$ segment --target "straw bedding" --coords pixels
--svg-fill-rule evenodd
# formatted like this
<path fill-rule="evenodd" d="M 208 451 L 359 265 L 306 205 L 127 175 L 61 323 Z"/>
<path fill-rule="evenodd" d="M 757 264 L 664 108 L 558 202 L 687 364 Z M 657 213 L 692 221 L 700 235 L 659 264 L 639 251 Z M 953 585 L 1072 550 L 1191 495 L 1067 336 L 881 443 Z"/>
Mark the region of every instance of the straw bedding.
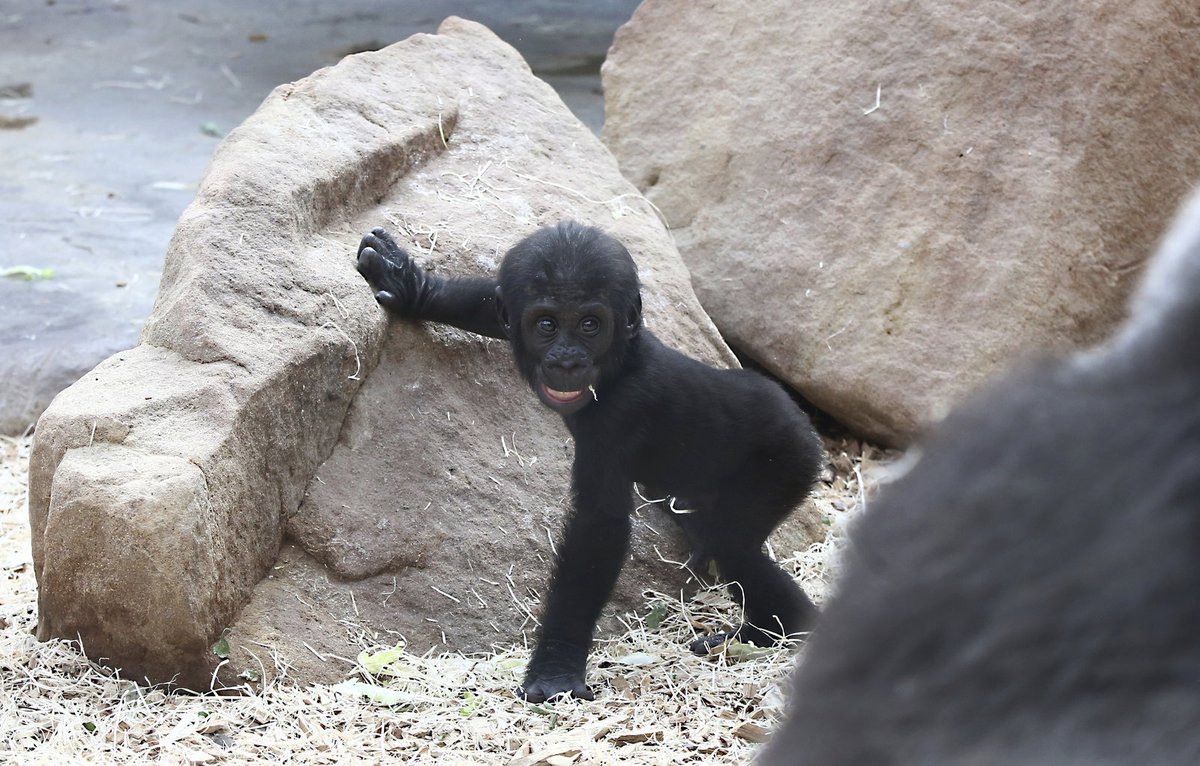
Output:
<path fill-rule="evenodd" d="M 511 765 L 745 763 L 781 714 L 794 651 L 733 646 L 710 658 L 692 657 L 685 645 L 696 629 L 736 621 L 737 615 L 722 590 L 708 590 L 685 602 L 678 595 L 647 593 L 645 609 L 624 619 L 627 630 L 619 639 L 597 643 L 589 664 L 589 681 L 597 692 L 597 701 L 532 705 L 513 697 L 528 652 L 523 646 L 485 656 L 416 656 L 394 646 L 373 645 L 366 629 L 357 669 L 338 685 L 299 687 L 286 681 L 287 657 L 264 655 L 284 676 L 264 688 L 248 682 L 243 694 L 226 696 L 171 693 L 138 685 L 117 671 L 88 661 L 74 642 L 36 642 L 36 589 L 30 554 L 26 502 L 26 482 L 30 439 L 0 438 L 0 762 L 28 764 L 86 762 L 111 763 L 230 764 L 266 761 L 299 764 L 331 764 L 350 760 Z M 813 498 L 826 522 L 826 539 L 804 551 L 773 551 L 819 603 L 829 591 L 846 525 L 861 504 L 880 454 L 852 440 L 826 441 L 832 461 Z"/>

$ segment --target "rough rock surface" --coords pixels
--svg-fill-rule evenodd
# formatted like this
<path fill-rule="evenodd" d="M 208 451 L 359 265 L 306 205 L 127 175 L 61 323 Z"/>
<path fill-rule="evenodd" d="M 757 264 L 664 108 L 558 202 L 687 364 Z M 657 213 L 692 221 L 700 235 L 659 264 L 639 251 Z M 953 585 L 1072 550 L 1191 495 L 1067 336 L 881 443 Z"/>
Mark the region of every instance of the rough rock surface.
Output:
<path fill-rule="evenodd" d="M 506 248 L 539 225 L 570 217 L 600 225 L 625 242 L 641 266 L 648 324 L 669 343 L 713 362 L 733 359 L 697 303 L 668 234 L 604 149 L 511 48 L 478 24 L 450 18 L 436 36 L 421 35 L 280 87 L 219 147 L 171 242 L 155 309 L 136 348 L 113 356 L 55 399 L 39 422 L 31 464 L 30 509 L 40 608 L 39 636 L 81 637 L 89 654 L 125 668 L 125 676 L 207 687 L 220 660 L 209 647 L 224 634 L 231 649 L 215 678 L 231 684 L 242 671 L 283 670 L 298 680 L 331 680 L 347 672 L 357 638 L 402 635 L 416 651 L 441 645 L 466 650 L 519 641 L 543 586 L 566 498 L 569 446 L 563 426 L 519 382 L 505 346 L 441 327 L 389 322 L 353 266 L 360 233 L 381 224 L 395 231 L 428 266 L 454 273 L 490 271 Z M 676 591 L 682 575 L 655 555 L 684 556 L 668 521 L 645 510 L 634 550 L 635 571 L 621 583 L 612 612 L 638 605 L 643 586 Z"/>
<path fill-rule="evenodd" d="M 223 132 L 243 121 L 275 86 L 301 77 L 354 51 L 434 30 L 450 6 L 425 0 L 341 0 L 331 3 L 284 0 L 189 0 L 184 12 L 174 3 L 0 2 L 0 177 L 0 272 L 16 264 L 53 269 L 53 278 L 28 281 L 0 277 L 0 434 L 19 434 L 31 427 L 53 397 L 105 358 L 135 344 L 156 297 L 166 244 L 217 142 L 208 132 Z M 581 120 L 598 132 L 604 111 L 597 71 L 617 25 L 628 19 L 638 0 L 525 0 L 516 14 L 510 4 L 488 0 L 456 0 L 453 13 L 480 21 L 517 47 Z"/>
<path fill-rule="evenodd" d="M 885 442 L 903 441 L 923 422 L 1028 350 L 1098 341 L 1121 317 L 1126 295 L 1178 200 L 1200 174 L 1200 6 L 1190 0 L 1154 0 L 1133 5 L 1110 0 L 1084 7 L 1066 0 L 1016 5 L 1000 2 L 770 2 L 691 3 L 684 0 L 647 0 L 619 32 L 602 71 L 606 95 L 604 138 L 626 174 L 665 214 L 692 275 L 697 294 L 727 340 L 803 392 L 811 401 L 862 433 Z"/>

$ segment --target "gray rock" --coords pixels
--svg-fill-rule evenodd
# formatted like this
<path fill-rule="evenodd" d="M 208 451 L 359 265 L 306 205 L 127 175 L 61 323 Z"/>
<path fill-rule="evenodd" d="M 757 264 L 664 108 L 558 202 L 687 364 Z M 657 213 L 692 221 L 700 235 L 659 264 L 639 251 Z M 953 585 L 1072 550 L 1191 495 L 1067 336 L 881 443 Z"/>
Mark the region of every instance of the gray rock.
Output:
<path fill-rule="evenodd" d="M 436 36 L 420 35 L 378 52 L 361 54 L 276 91 L 221 144 L 171 242 L 155 307 L 137 348 L 112 357 L 58 397 L 39 421 L 31 464 L 30 505 L 40 609 L 39 637 L 80 635 L 88 652 L 123 667 L 127 676 L 206 688 L 219 661 L 207 647 L 224 634 L 232 651 L 216 678 L 233 684 L 242 670 L 286 667 L 293 680 L 330 680 L 346 673 L 352 635 L 402 634 L 414 651 L 440 645 L 467 650 L 512 643 L 532 628 L 567 492 L 570 446 L 561 423 L 522 387 L 505 346 L 444 328 L 389 322 L 353 266 L 360 233 L 381 224 L 395 231 L 429 267 L 455 273 L 490 271 L 506 248 L 538 226 L 567 217 L 603 226 L 627 245 L 641 266 L 648 324 L 667 341 L 710 362 L 733 361 L 696 301 L 669 236 L 602 146 L 511 48 L 478 24 L 450 18 Z M 643 511 L 631 566 L 610 609 L 610 614 L 639 605 L 642 587 L 677 590 L 682 574 L 657 556 L 684 556 L 668 522 Z"/>
<path fill-rule="evenodd" d="M 602 72 L 606 96 L 604 138 L 627 176 L 662 210 L 674 230 L 700 299 L 728 340 L 856 431 L 889 444 L 902 441 L 968 391 L 1032 349 L 1094 343 L 1122 317 L 1125 298 L 1180 196 L 1200 174 L 1200 145 L 1193 130 L 1200 118 L 1200 50 L 1195 36 L 1200 10 L 1191 0 L 1154 0 L 1133 6 L 1111 0 L 1085 7 L 1061 0 L 1017 7 L 998 2 L 741 2 L 702 4 L 676 0 L 647 0 L 618 34 Z"/>

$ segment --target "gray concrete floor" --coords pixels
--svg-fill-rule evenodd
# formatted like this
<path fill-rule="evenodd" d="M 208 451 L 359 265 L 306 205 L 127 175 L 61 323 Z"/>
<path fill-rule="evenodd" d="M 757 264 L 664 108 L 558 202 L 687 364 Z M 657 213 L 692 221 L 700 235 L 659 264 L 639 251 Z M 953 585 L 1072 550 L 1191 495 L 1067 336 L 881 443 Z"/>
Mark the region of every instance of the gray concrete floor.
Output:
<path fill-rule="evenodd" d="M 25 431 L 55 394 L 108 355 L 133 345 L 155 296 L 166 244 L 219 138 L 251 113 L 275 85 L 296 80 L 353 52 L 381 47 L 419 32 L 432 32 L 447 14 L 483 22 L 516 47 L 586 124 L 598 131 L 604 114 L 597 71 L 616 28 L 630 16 L 638 0 L 457 0 L 446 2 L 342 0 L 338 2 L 195 0 L 185 3 L 143 0 L 0 0 L 0 272 L 17 265 L 54 270 L 49 279 L 0 278 L 0 434 Z"/>

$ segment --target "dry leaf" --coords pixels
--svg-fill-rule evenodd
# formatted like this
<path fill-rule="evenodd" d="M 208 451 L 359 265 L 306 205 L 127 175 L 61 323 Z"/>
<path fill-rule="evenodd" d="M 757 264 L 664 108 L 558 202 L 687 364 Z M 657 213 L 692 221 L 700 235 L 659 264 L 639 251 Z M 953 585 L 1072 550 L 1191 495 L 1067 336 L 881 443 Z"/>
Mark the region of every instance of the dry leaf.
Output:
<path fill-rule="evenodd" d="M 759 743 L 765 742 L 769 737 L 769 730 L 763 727 L 753 723 L 746 722 L 735 728 L 733 733 L 737 736 L 750 742 Z"/>

